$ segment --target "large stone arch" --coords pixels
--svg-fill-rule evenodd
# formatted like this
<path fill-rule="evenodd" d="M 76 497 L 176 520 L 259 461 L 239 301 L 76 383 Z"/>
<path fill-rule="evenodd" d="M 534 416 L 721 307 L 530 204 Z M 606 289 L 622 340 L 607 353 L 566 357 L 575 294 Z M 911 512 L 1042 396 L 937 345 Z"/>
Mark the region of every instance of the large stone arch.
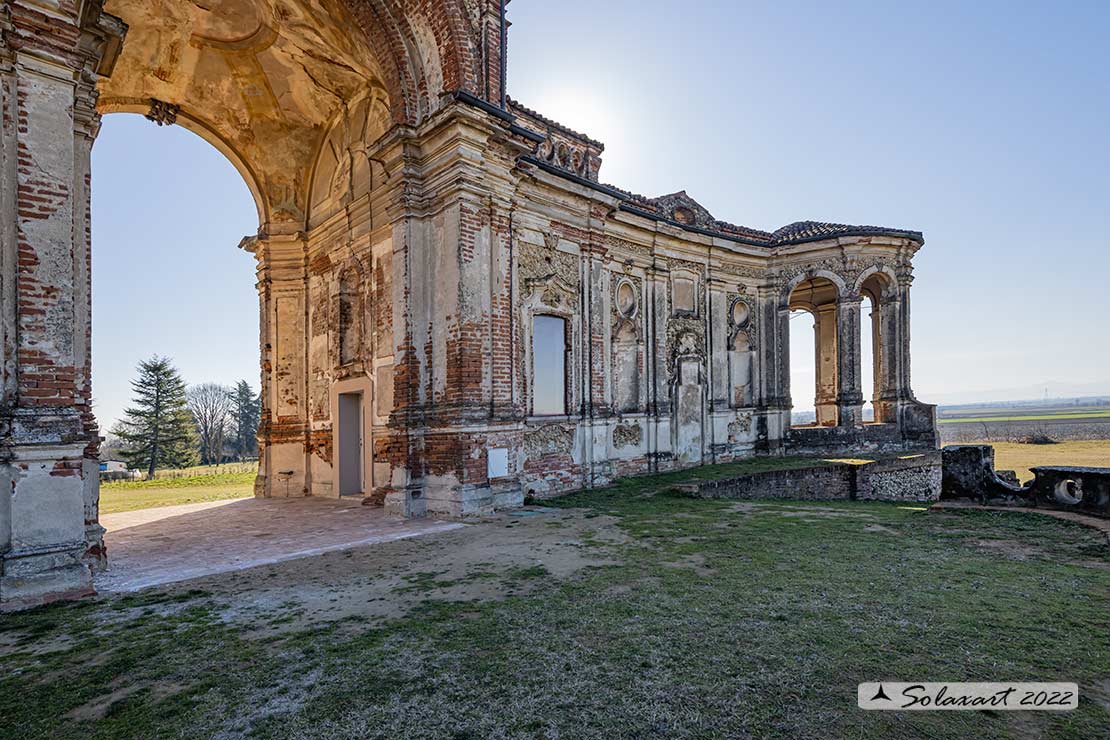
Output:
<path fill-rule="evenodd" d="M 5 217 L 0 236 L 0 486 L 13 494 L 0 498 L 0 608 L 90 592 L 90 571 L 105 564 L 97 469 L 99 429 L 91 406 L 90 155 L 103 113 L 141 113 L 160 125 L 181 125 L 217 147 L 241 173 L 256 201 L 260 230 L 240 243 L 258 259 L 263 417 L 259 433 L 262 461 L 256 492 L 268 496 L 276 473 L 297 496 L 330 489 L 331 459 L 327 393 L 336 376 L 326 365 L 329 308 L 323 299 L 335 268 L 329 257 L 352 252 L 368 255 L 368 230 L 361 226 L 355 244 L 353 220 L 328 219 L 350 202 L 354 188 L 327 188 L 313 224 L 313 187 L 322 180 L 342 181 L 344 169 L 373 189 L 373 166 L 339 161 L 359 149 L 389 141 L 390 171 L 400 173 L 357 218 L 374 225 L 375 284 L 381 284 L 381 357 L 375 356 L 374 384 L 397 394 L 399 406 L 423 401 L 414 388 L 424 380 L 407 323 L 411 290 L 428 292 L 426 272 L 411 272 L 404 251 L 418 238 L 421 254 L 445 254 L 463 239 L 457 232 L 411 226 L 401 202 L 419 185 L 420 166 L 407 159 L 426 132 L 451 128 L 449 136 L 473 139 L 457 146 L 478 147 L 503 106 L 503 2 L 492 0 L 12 0 L 0 7 L 0 204 Z M 394 469 L 383 480 L 403 480 L 411 498 L 419 498 L 425 466 L 395 424 L 380 444 Z M 470 167 L 450 146 L 436 150 L 444 167 Z M 463 206 L 452 200 L 453 219 L 464 219 Z M 393 415 L 393 405 L 383 404 L 383 420 Z"/>
<path fill-rule="evenodd" d="M 849 295 L 849 283 L 838 273 L 830 269 L 810 267 L 799 271 L 783 283 L 779 293 L 779 308 L 783 310 L 789 309 L 792 294 L 801 283 L 818 278 L 825 278 L 835 286 L 838 292 L 838 296 L 843 297 Z"/>
<path fill-rule="evenodd" d="M 350 104 L 377 91 L 392 124 L 416 125 L 443 106 L 449 93 L 460 91 L 480 96 L 485 92 L 479 78 L 476 24 L 490 21 L 481 14 L 469 15 L 463 1 L 427 2 L 376 0 L 215 0 L 204 4 L 191 0 L 104 0 L 104 10 L 128 26 L 115 64 L 98 77 L 99 112 L 132 111 L 147 113 L 161 122 L 185 124 L 215 144 L 243 171 L 249 172 L 252 186 L 263 202 L 260 224 L 304 224 L 311 204 L 311 183 L 318 155 L 333 125 Z"/>
<path fill-rule="evenodd" d="M 494 20 L 490 17 L 493 9 L 501 10 L 496 0 L 481 2 L 413 0 L 342 0 L 359 24 L 382 63 L 382 78 L 393 102 L 394 122 L 414 124 L 439 107 L 442 93 L 460 90 L 491 100 L 501 92 L 481 83 L 488 82 L 479 61 L 482 56 L 496 57 L 499 65 L 500 49 L 482 49 L 479 43 L 481 26 Z"/>
<path fill-rule="evenodd" d="M 872 265 L 861 271 L 852 284 L 851 290 L 853 295 L 863 295 L 866 283 L 878 283 L 881 287 L 881 295 L 876 295 L 875 298 L 890 298 L 897 292 L 898 280 L 896 273 L 890 268 L 880 263 Z M 877 276 L 876 280 L 871 280 Z"/>

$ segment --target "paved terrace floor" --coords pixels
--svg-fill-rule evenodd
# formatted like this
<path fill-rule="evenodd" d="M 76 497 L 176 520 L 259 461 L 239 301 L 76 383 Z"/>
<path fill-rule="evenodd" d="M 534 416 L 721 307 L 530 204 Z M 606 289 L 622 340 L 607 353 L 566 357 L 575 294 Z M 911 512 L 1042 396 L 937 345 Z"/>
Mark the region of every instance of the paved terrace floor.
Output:
<path fill-rule="evenodd" d="M 124 592 L 338 550 L 396 540 L 459 528 L 466 525 L 429 519 L 408 520 L 386 516 L 381 508 L 362 506 L 360 501 L 313 498 L 265 499 L 249 498 L 157 508 L 101 516 L 101 523 L 106 529 L 109 569 L 95 577 L 96 590 L 103 592 Z"/>

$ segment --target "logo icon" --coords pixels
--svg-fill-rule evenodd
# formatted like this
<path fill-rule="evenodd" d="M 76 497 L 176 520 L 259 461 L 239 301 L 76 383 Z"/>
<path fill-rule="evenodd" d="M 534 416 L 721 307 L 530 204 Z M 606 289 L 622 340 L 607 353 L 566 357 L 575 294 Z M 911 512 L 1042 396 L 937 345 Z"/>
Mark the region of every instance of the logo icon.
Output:
<path fill-rule="evenodd" d="M 887 696 L 885 692 L 882 684 L 880 682 L 878 690 L 875 695 L 871 699 L 871 701 L 881 700 L 891 701 L 890 697 Z"/>

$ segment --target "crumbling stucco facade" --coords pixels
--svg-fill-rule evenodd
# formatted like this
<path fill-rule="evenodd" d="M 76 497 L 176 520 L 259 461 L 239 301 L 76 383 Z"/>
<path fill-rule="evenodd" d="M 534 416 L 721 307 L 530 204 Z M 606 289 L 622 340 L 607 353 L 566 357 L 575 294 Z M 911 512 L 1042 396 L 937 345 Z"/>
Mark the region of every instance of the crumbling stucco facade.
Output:
<path fill-rule="evenodd" d="M 140 112 L 159 125 L 183 125 L 212 143 L 237 166 L 255 197 L 260 227 L 240 244 L 257 258 L 263 411 L 257 496 L 359 496 L 399 514 L 461 516 L 519 504 L 525 496 L 606 484 L 616 477 L 787 451 L 892 450 L 935 446 L 934 408 L 917 402 L 910 386 L 909 335 L 912 258 L 924 241 L 917 231 L 806 222 L 768 233 L 718 221 L 684 192 L 648 199 L 599 182 L 602 145 L 517 104 L 504 95 L 505 9 L 501 0 L 223 0 L 13 0 L 0 9 L 0 333 L 4 464 L 0 468 L 0 601 L 7 608 L 91 592 L 90 571 L 105 566 L 104 534 L 98 523 L 97 425 L 90 406 L 89 156 L 103 113 Z M 789 385 L 789 313 L 810 310 L 817 324 L 819 425 L 791 427 L 791 393 Z M 876 424 L 863 424 L 860 369 L 861 303 L 866 296 L 875 307 Z M 561 348 L 538 346 L 536 319 L 561 328 Z M 539 397 L 537 372 L 550 395 Z"/>

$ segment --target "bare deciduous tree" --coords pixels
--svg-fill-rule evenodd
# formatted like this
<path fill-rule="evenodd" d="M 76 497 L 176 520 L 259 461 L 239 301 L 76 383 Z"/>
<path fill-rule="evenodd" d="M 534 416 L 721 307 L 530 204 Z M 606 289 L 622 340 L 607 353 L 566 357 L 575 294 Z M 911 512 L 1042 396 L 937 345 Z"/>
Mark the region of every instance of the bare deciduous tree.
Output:
<path fill-rule="evenodd" d="M 202 464 L 217 464 L 223 461 L 225 442 L 231 419 L 232 397 L 232 390 L 228 387 L 213 383 L 204 383 L 189 387 L 187 394 L 188 407 L 193 416 L 199 440 L 201 460 Z"/>

